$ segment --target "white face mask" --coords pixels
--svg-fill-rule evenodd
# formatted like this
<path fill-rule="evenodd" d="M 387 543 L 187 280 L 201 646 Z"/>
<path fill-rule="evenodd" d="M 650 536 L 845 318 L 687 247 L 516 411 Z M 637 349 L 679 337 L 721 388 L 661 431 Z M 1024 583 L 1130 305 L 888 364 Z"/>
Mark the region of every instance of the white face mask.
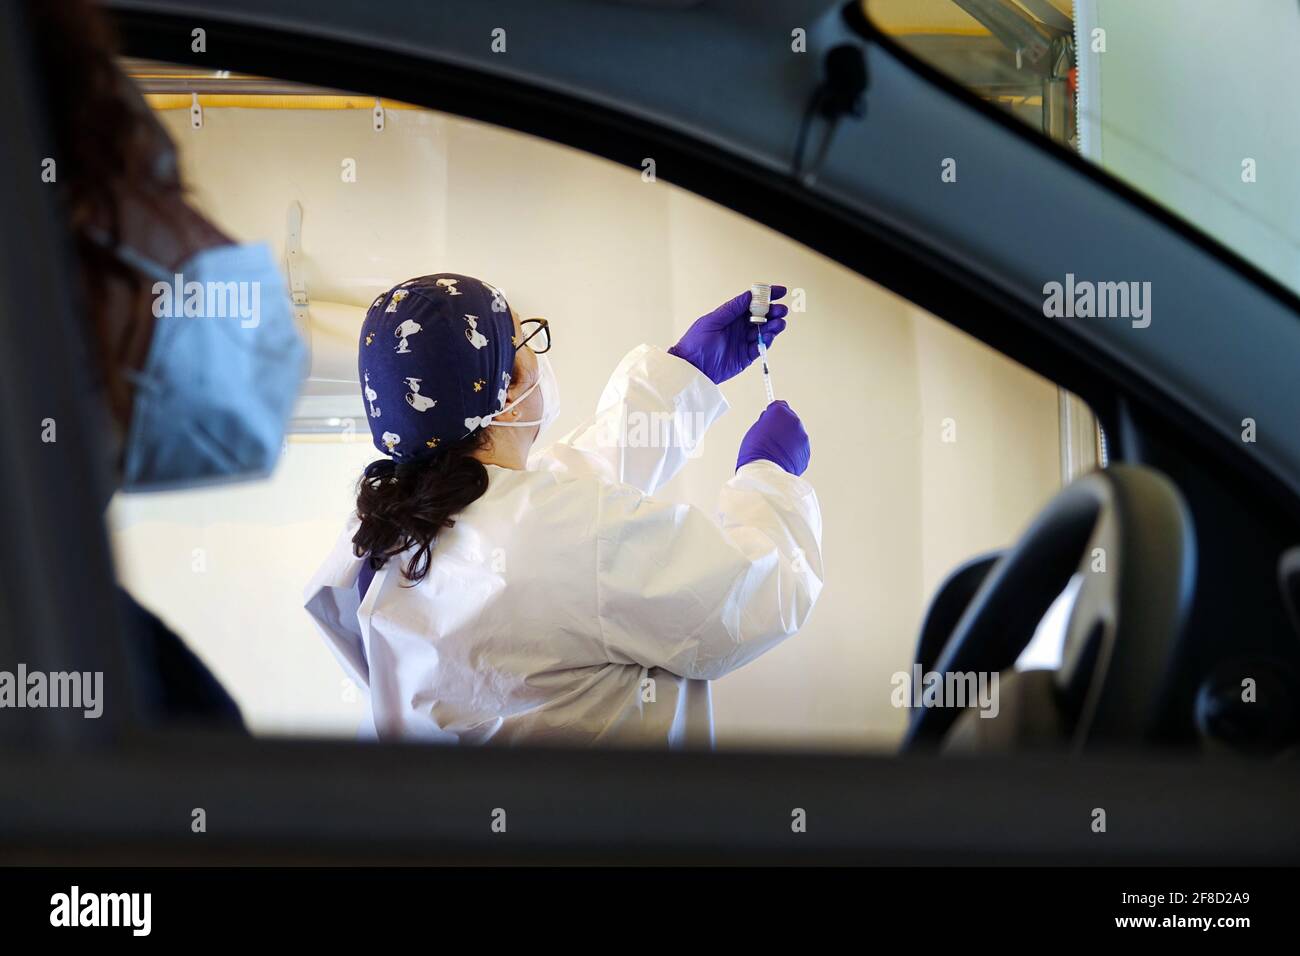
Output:
<path fill-rule="evenodd" d="M 559 384 L 547 355 L 543 354 L 537 356 L 538 368 L 538 380 L 513 401 L 502 408 L 495 416 L 499 416 L 512 409 L 527 398 L 536 389 L 540 386 L 543 406 L 542 418 L 532 421 L 506 422 L 493 419 L 490 425 L 502 427 L 524 427 L 539 426 L 538 439 L 558 417 L 560 410 Z"/>

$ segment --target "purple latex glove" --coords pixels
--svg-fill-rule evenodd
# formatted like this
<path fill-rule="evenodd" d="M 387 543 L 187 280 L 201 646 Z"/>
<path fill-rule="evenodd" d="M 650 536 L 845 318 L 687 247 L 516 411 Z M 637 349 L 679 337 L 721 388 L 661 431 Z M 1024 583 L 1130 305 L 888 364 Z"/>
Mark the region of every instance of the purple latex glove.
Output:
<path fill-rule="evenodd" d="M 798 476 L 803 474 L 809 464 L 810 456 L 809 438 L 798 416 L 785 401 L 779 400 L 768 405 L 746 434 L 740 445 L 737 469 L 755 460 L 769 460 L 789 473 Z"/>
<path fill-rule="evenodd" d="M 667 351 L 688 362 L 718 385 L 740 373 L 758 357 L 757 335 L 762 331 L 765 346 L 770 348 L 772 341 L 786 326 L 787 306 L 774 304 L 769 306 L 767 321 L 760 324 L 751 322 L 749 311 L 752 296 L 750 291 L 746 291 L 694 322 L 677 344 Z M 784 286 L 772 285 L 770 299 L 775 300 L 784 296 L 787 290 Z"/>

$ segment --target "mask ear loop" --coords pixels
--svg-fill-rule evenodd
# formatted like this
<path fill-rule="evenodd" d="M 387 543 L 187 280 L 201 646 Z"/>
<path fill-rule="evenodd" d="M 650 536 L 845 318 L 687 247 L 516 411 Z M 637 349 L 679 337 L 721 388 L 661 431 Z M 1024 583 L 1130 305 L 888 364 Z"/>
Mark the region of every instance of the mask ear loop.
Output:
<path fill-rule="evenodd" d="M 497 416 L 511 410 L 530 395 L 540 384 L 540 378 L 535 383 L 513 401 L 494 412 L 481 416 L 473 417 L 465 421 L 470 430 L 463 437 L 467 437 L 477 429 L 495 426 L 504 427 L 524 427 L 541 424 L 541 420 L 534 422 L 499 422 L 495 420 Z"/>
<path fill-rule="evenodd" d="M 541 385 L 541 377 L 540 372 L 536 381 L 526 391 L 511 402 L 492 414 L 483 418 L 487 423 L 484 427 L 498 426 L 503 427 L 529 427 L 542 424 L 544 419 L 528 422 L 498 422 L 494 420 L 496 416 L 512 409 L 525 399 Z M 542 327 L 540 327 L 514 347 L 515 354 L 527 345 L 528 341 L 542 331 Z"/>
<path fill-rule="evenodd" d="M 161 264 L 141 254 L 132 248 L 113 241 L 107 233 L 95 226 L 87 226 L 85 230 L 85 235 L 124 263 L 142 274 L 159 281 L 170 282 L 174 279 L 173 273 L 163 268 Z"/>
<path fill-rule="evenodd" d="M 115 242 L 108 233 L 96 226 L 87 226 L 84 230 L 86 237 L 107 251 L 125 265 L 156 281 L 171 284 L 176 276 L 155 260 L 141 254 L 131 247 Z M 123 375 L 137 393 L 132 401 L 133 417 L 140 393 L 153 388 L 153 383 L 141 370 L 125 369 Z M 123 461 L 127 458 L 131 436 L 129 429 L 120 436 Z M 149 350 L 151 354 L 159 346 L 161 329 L 155 328 Z"/>
<path fill-rule="evenodd" d="M 540 386 L 541 382 L 540 374 L 538 379 L 523 393 L 514 400 L 496 412 L 483 418 L 488 419 L 486 427 L 496 426 L 503 427 L 528 427 L 542 424 L 542 419 L 530 422 L 498 422 L 494 420 L 496 416 L 514 408 Z"/>

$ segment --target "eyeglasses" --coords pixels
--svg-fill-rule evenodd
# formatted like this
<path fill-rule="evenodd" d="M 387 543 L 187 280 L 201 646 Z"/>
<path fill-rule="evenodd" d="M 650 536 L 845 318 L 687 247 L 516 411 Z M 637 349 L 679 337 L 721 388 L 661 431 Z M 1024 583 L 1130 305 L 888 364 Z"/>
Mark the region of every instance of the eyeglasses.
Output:
<path fill-rule="evenodd" d="M 526 345 L 536 354 L 542 354 L 548 352 L 551 347 L 551 340 L 548 320 L 543 318 L 534 318 L 521 321 L 521 339 L 515 350 Z"/>

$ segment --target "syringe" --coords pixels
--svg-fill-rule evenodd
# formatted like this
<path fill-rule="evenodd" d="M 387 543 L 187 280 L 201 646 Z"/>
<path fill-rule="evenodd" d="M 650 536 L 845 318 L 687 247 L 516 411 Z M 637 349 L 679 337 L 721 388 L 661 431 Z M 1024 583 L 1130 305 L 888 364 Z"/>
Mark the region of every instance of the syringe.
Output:
<path fill-rule="evenodd" d="M 750 308 L 751 322 L 760 324 L 764 323 L 769 309 L 771 288 L 768 284 L 754 284 L 751 289 L 751 303 Z M 763 377 L 768 404 L 775 400 L 768 361 L 767 352 L 762 333 L 761 328 L 758 333 L 757 344 L 762 365 Z"/>

